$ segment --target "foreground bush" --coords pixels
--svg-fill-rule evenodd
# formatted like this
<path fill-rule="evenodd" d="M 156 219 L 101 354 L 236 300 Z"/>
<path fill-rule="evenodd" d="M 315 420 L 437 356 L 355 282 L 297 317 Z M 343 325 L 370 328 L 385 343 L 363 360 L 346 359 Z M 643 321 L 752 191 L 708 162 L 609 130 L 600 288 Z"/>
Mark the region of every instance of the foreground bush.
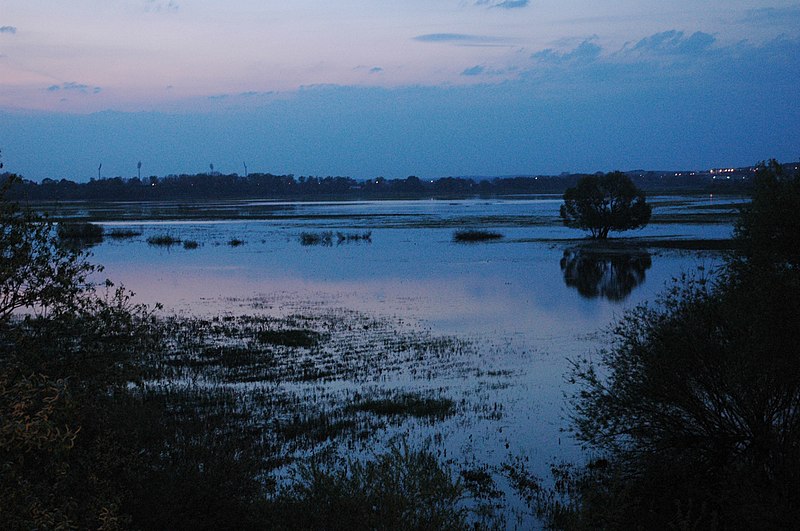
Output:
<path fill-rule="evenodd" d="M 576 437 L 594 451 L 598 457 L 583 468 L 564 466 L 555 468 L 556 489 L 551 492 L 531 490 L 552 527 L 572 529 L 697 528 L 783 529 L 793 527 L 800 517 L 800 407 L 800 275 L 796 237 L 796 212 L 800 211 L 800 177 L 780 175 L 773 166 L 760 168 L 753 204 L 742 217 L 736 233 L 744 253 L 730 260 L 715 282 L 688 279 L 676 285 L 657 308 L 643 306 L 627 314 L 613 332 L 612 344 L 594 359 L 587 357 L 577 362 L 571 378 L 579 387 L 574 397 L 572 420 Z"/>
<path fill-rule="evenodd" d="M 104 232 L 103 227 L 92 223 L 84 222 L 60 222 L 57 227 L 57 235 L 62 239 L 83 239 L 87 240 L 98 239 L 96 240 L 102 239 Z"/>
<path fill-rule="evenodd" d="M 366 462 L 350 461 L 331 468 L 314 465 L 302 467 L 297 481 L 274 502 L 271 524 L 278 529 L 319 529 L 340 530 L 363 529 L 402 529 L 461 530 L 467 527 L 467 511 L 458 505 L 465 491 L 459 482 L 453 481 L 451 472 L 441 466 L 434 455 L 427 451 L 415 451 L 403 446 L 393 448 L 387 453 Z"/>

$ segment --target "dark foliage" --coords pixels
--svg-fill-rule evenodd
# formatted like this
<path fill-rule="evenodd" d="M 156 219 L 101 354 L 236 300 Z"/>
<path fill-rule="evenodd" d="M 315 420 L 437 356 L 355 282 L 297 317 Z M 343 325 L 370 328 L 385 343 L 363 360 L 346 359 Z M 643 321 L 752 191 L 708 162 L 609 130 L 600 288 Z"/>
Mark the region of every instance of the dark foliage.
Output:
<path fill-rule="evenodd" d="M 104 231 L 103 227 L 92 223 L 76 222 L 63 222 L 58 224 L 57 229 L 57 235 L 62 239 L 95 239 L 99 240 L 103 238 Z"/>
<path fill-rule="evenodd" d="M 272 509 L 271 526 L 275 529 L 316 529 L 339 530 L 366 529 L 384 530 L 397 529 L 420 530 L 461 530 L 467 528 L 467 511 L 457 506 L 463 495 L 463 485 L 453 481 L 451 472 L 440 465 L 434 455 L 428 451 L 415 451 L 403 446 L 392 448 L 390 452 L 365 462 L 351 461 L 332 468 L 312 464 L 300 469 L 299 478 L 290 489 L 277 499 Z"/>
<path fill-rule="evenodd" d="M 686 279 L 675 285 L 657 308 L 643 306 L 629 312 L 613 332 L 613 343 L 594 360 L 589 357 L 575 363 L 572 379 L 579 387 L 573 399 L 572 421 L 576 436 L 600 456 L 583 468 L 555 467 L 556 490 L 535 492 L 540 508 L 554 527 L 577 529 L 747 528 L 752 529 L 781 529 L 793 527 L 800 517 L 800 366 L 797 346 L 800 342 L 800 277 L 793 231 L 800 206 L 796 177 L 784 177 L 772 165 L 763 167 L 753 201 L 738 224 L 737 237 L 745 253 L 730 260 L 715 282 Z"/>
<path fill-rule="evenodd" d="M 100 269 L 86 261 L 86 254 L 76 249 L 59 245 L 58 238 L 54 237 L 53 225 L 43 218 L 39 217 L 4 198 L 8 186 L 13 182 L 13 178 L 0 187 L 0 283 L 0 321 L 7 320 L 14 311 L 22 308 L 43 314 L 64 312 L 75 309 L 90 288 L 87 278 Z"/>
<path fill-rule="evenodd" d="M 646 203 L 644 193 L 636 187 L 628 176 L 620 172 L 614 172 L 603 175 L 582 176 L 575 187 L 567 189 L 563 196 L 564 202 L 560 209 L 560 216 L 566 226 L 588 230 L 593 238 L 605 239 L 610 231 L 624 231 L 643 227 L 650 221 L 651 207 Z"/>

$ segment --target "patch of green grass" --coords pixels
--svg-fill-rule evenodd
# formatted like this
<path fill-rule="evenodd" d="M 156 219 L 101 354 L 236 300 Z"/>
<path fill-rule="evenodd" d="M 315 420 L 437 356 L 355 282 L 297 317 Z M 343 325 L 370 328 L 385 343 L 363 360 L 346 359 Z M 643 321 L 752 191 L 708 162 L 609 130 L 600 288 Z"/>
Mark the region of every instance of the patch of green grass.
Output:
<path fill-rule="evenodd" d="M 167 247 L 181 243 L 181 240 L 170 235 L 163 234 L 165 235 L 158 235 L 147 238 L 147 243 L 154 246 L 165 246 Z"/>
<path fill-rule="evenodd" d="M 502 234 L 495 232 L 483 230 L 457 230 L 453 236 L 453 241 L 461 243 L 466 242 L 476 242 L 496 240 L 504 238 Z"/>

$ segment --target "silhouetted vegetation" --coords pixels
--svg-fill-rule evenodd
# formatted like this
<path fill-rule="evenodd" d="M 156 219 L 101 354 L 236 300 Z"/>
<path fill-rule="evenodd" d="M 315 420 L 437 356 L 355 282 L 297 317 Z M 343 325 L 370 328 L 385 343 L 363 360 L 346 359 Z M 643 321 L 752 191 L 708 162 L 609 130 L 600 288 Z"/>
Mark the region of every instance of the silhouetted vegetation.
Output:
<path fill-rule="evenodd" d="M 244 241 L 237 238 L 233 238 L 227 242 L 228 245 L 232 247 L 237 247 L 245 244 L 245 242 Z"/>
<path fill-rule="evenodd" d="M 142 235 L 142 231 L 138 231 L 129 229 L 112 229 L 105 234 L 112 239 L 125 239 L 137 237 Z"/>
<path fill-rule="evenodd" d="M 555 489 L 547 491 L 521 473 L 518 483 L 553 527 L 571 529 L 697 528 L 710 529 L 783 529 L 793 527 L 800 517 L 800 366 L 797 347 L 800 340 L 800 249 L 797 245 L 800 204 L 800 174 L 787 175 L 776 162 L 759 168 L 752 204 L 744 210 L 735 235 L 743 252 L 733 256 L 715 281 L 691 277 L 676 284 L 657 307 L 642 306 L 628 313 L 613 331 L 610 348 L 577 361 L 571 377 L 578 387 L 573 397 L 571 421 L 578 439 L 594 450 L 595 458 L 582 468 L 563 464 L 554 468 Z"/>
<path fill-rule="evenodd" d="M 199 243 L 197 241 L 191 240 L 186 240 L 184 241 L 183 242 L 183 248 L 189 250 L 197 249 L 199 247 Z"/>
<path fill-rule="evenodd" d="M 347 243 L 354 242 L 360 242 L 362 241 L 371 243 L 372 231 L 366 231 L 359 233 L 346 233 L 338 232 L 336 233 L 337 239 L 337 244 Z"/>
<path fill-rule="evenodd" d="M 321 529 L 342 530 L 359 529 L 462 530 L 468 527 L 468 511 L 458 505 L 465 493 L 463 486 L 452 479 L 452 473 L 440 464 L 430 451 L 416 451 L 401 445 L 364 463 L 357 461 L 347 461 L 331 468 L 314 464 L 301 468 L 298 481 L 279 498 L 271 523 L 276 529 Z"/>
<path fill-rule="evenodd" d="M 326 231 L 320 233 L 302 232 L 300 235 L 300 241 L 301 245 L 308 246 L 316 245 L 331 246 L 333 242 L 333 231 Z"/>
<path fill-rule="evenodd" d="M 585 176 L 580 179 L 575 187 L 568 188 L 563 197 L 564 203 L 560 209 L 560 216 L 566 226 L 590 231 L 592 239 L 606 239 L 610 231 L 625 231 L 644 227 L 650 220 L 652 208 L 646 202 L 644 193 L 636 187 L 628 176 L 620 172 L 614 172 L 599 176 Z"/>
<path fill-rule="evenodd" d="M 91 223 L 81 222 L 62 222 L 57 225 L 57 234 L 59 238 L 64 239 L 102 240 L 104 234 L 104 230 L 102 226 Z"/>
<path fill-rule="evenodd" d="M 467 229 L 456 231 L 453 236 L 453 241 L 464 243 L 488 241 L 502 239 L 503 235 L 497 232 L 482 230 L 472 230 Z"/>
<path fill-rule="evenodd" d="M 170 235 L 165 234 L 161 235 L 152 236 L 147 238 L 147 244 L 155 246 L 163 246 L 168 247 L 182 243 L 181 240 Z"/>
<path fill-rule="evenodd" d="M 272 472 L 292 462 L 293 449 L 308 451 L 344 433 L 362 433 L 391 411 L 391 406 L 369 396 L 359 401 L 361 409 L 348 410 L 345 405 L 312 407 L 276 385 L 237 392 L 226 383 L 250 381 L 262 368 L 269 373 L 262 381 L 311 381 L 334 377 L 351 364 L 366 367 L 363 359 L 372 349 L 355 350 L 333 357 L 317 348 L 327 335 L 310 329 L 275 328 L 271 319 L 227 318 L 209 320 L 157 317 L 155 309 L 133 304 L 127 292 L 109 282 L 96 287 L 87 280 L 100 269 L 88 263 L 85 252 L 60 246 L 52 223 L 0 198 L 0 302 L 0 526 L 4 529 L 373 529 L 377 528 L 464 529 L 469 515 L 458 476 L 430 452 L 401 445 L 367 459 L 298 463 L 298 475 L 278 483 Z M 428 419 L 449 414 L 453 403 L 443 399 L 401 396 L 404 414 Z M 403 343 L 402 353 L 418 362 L 424 354 L 445 358 L 447 343 Z M 329 365 L 317 368 L 311 354 Z"/>
<path fill-rule="evenodd" d="M 81 183 L 65 179 L 58 180 L 47 178 L 40 183 L 20 179 L 9 192 L 9 198 L 43 201 L 94 200 L 154 201 L 163 200 L 207 200 L 249 198 L 328 198 L 333 199 L 370 198 L 470 197 L 480 195 L 563 194 L 565 190 L 576 185 L 585 174 L 568 174 L 556 176 L 523 176 L 488 178 L 449 177 L 424 180 L 412 175 L 404 179 L 385 179 L 381 177 L 360 181 L 349 177 L 276 175 L 265 173 L 249 173 L 245 176 L 212 172 L 210 174 L 154 176 L 143 179 L 139 177 L 127 178 L 118 177 L 98 179 L 94 178 Z M 665 172 L 634 170 L 625 173 L 637 187 L 650 193 L 669 192 L 742 193 L 752 189 L 755 169 L 747 167 L 721 173 L 687 171 Z M 785 167 L 794 167 L 797 163 Z"/>

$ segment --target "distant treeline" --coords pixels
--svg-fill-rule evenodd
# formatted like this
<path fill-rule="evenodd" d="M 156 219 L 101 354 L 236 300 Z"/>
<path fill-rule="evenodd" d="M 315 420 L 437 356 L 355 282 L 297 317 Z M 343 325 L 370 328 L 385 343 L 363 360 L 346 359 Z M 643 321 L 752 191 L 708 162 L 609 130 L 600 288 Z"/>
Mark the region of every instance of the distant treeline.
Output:
<path fill-rule="evenodd" d="M 381 177 L 365 181 L 358 181 L 349 177 L 301 177 L 255 173 L 246 176 L 226 175 L 215 172 L 209 174 L 154 176 L 145 179 L 120 177 L 93 179 L 86 183 L 78 183 L 65 179 L 57 180 L 45 179 L 40 183 L 19 178 L 9 191 L 8 198 L 38 201 L 59 200 L 93 200 L 116 201 L 233 199 L 242 198 L 326 198 L 337 199 L 360 198 L 403 198 L 448 197 L 536 194 L 561 194 L 569 187 L 574 186 L 582 174 L 552 176 L 506 177 L 483 179 L 454 177 L 426 180 L 413 176 L 402 179 L 385 179 Z M 638 187 L 650 193 L 689 192 L 736 193 L 749 191 L 752 181 L 752 168 L 742 168 L 714 173 L 633 171 L 628 173 Z"/>

